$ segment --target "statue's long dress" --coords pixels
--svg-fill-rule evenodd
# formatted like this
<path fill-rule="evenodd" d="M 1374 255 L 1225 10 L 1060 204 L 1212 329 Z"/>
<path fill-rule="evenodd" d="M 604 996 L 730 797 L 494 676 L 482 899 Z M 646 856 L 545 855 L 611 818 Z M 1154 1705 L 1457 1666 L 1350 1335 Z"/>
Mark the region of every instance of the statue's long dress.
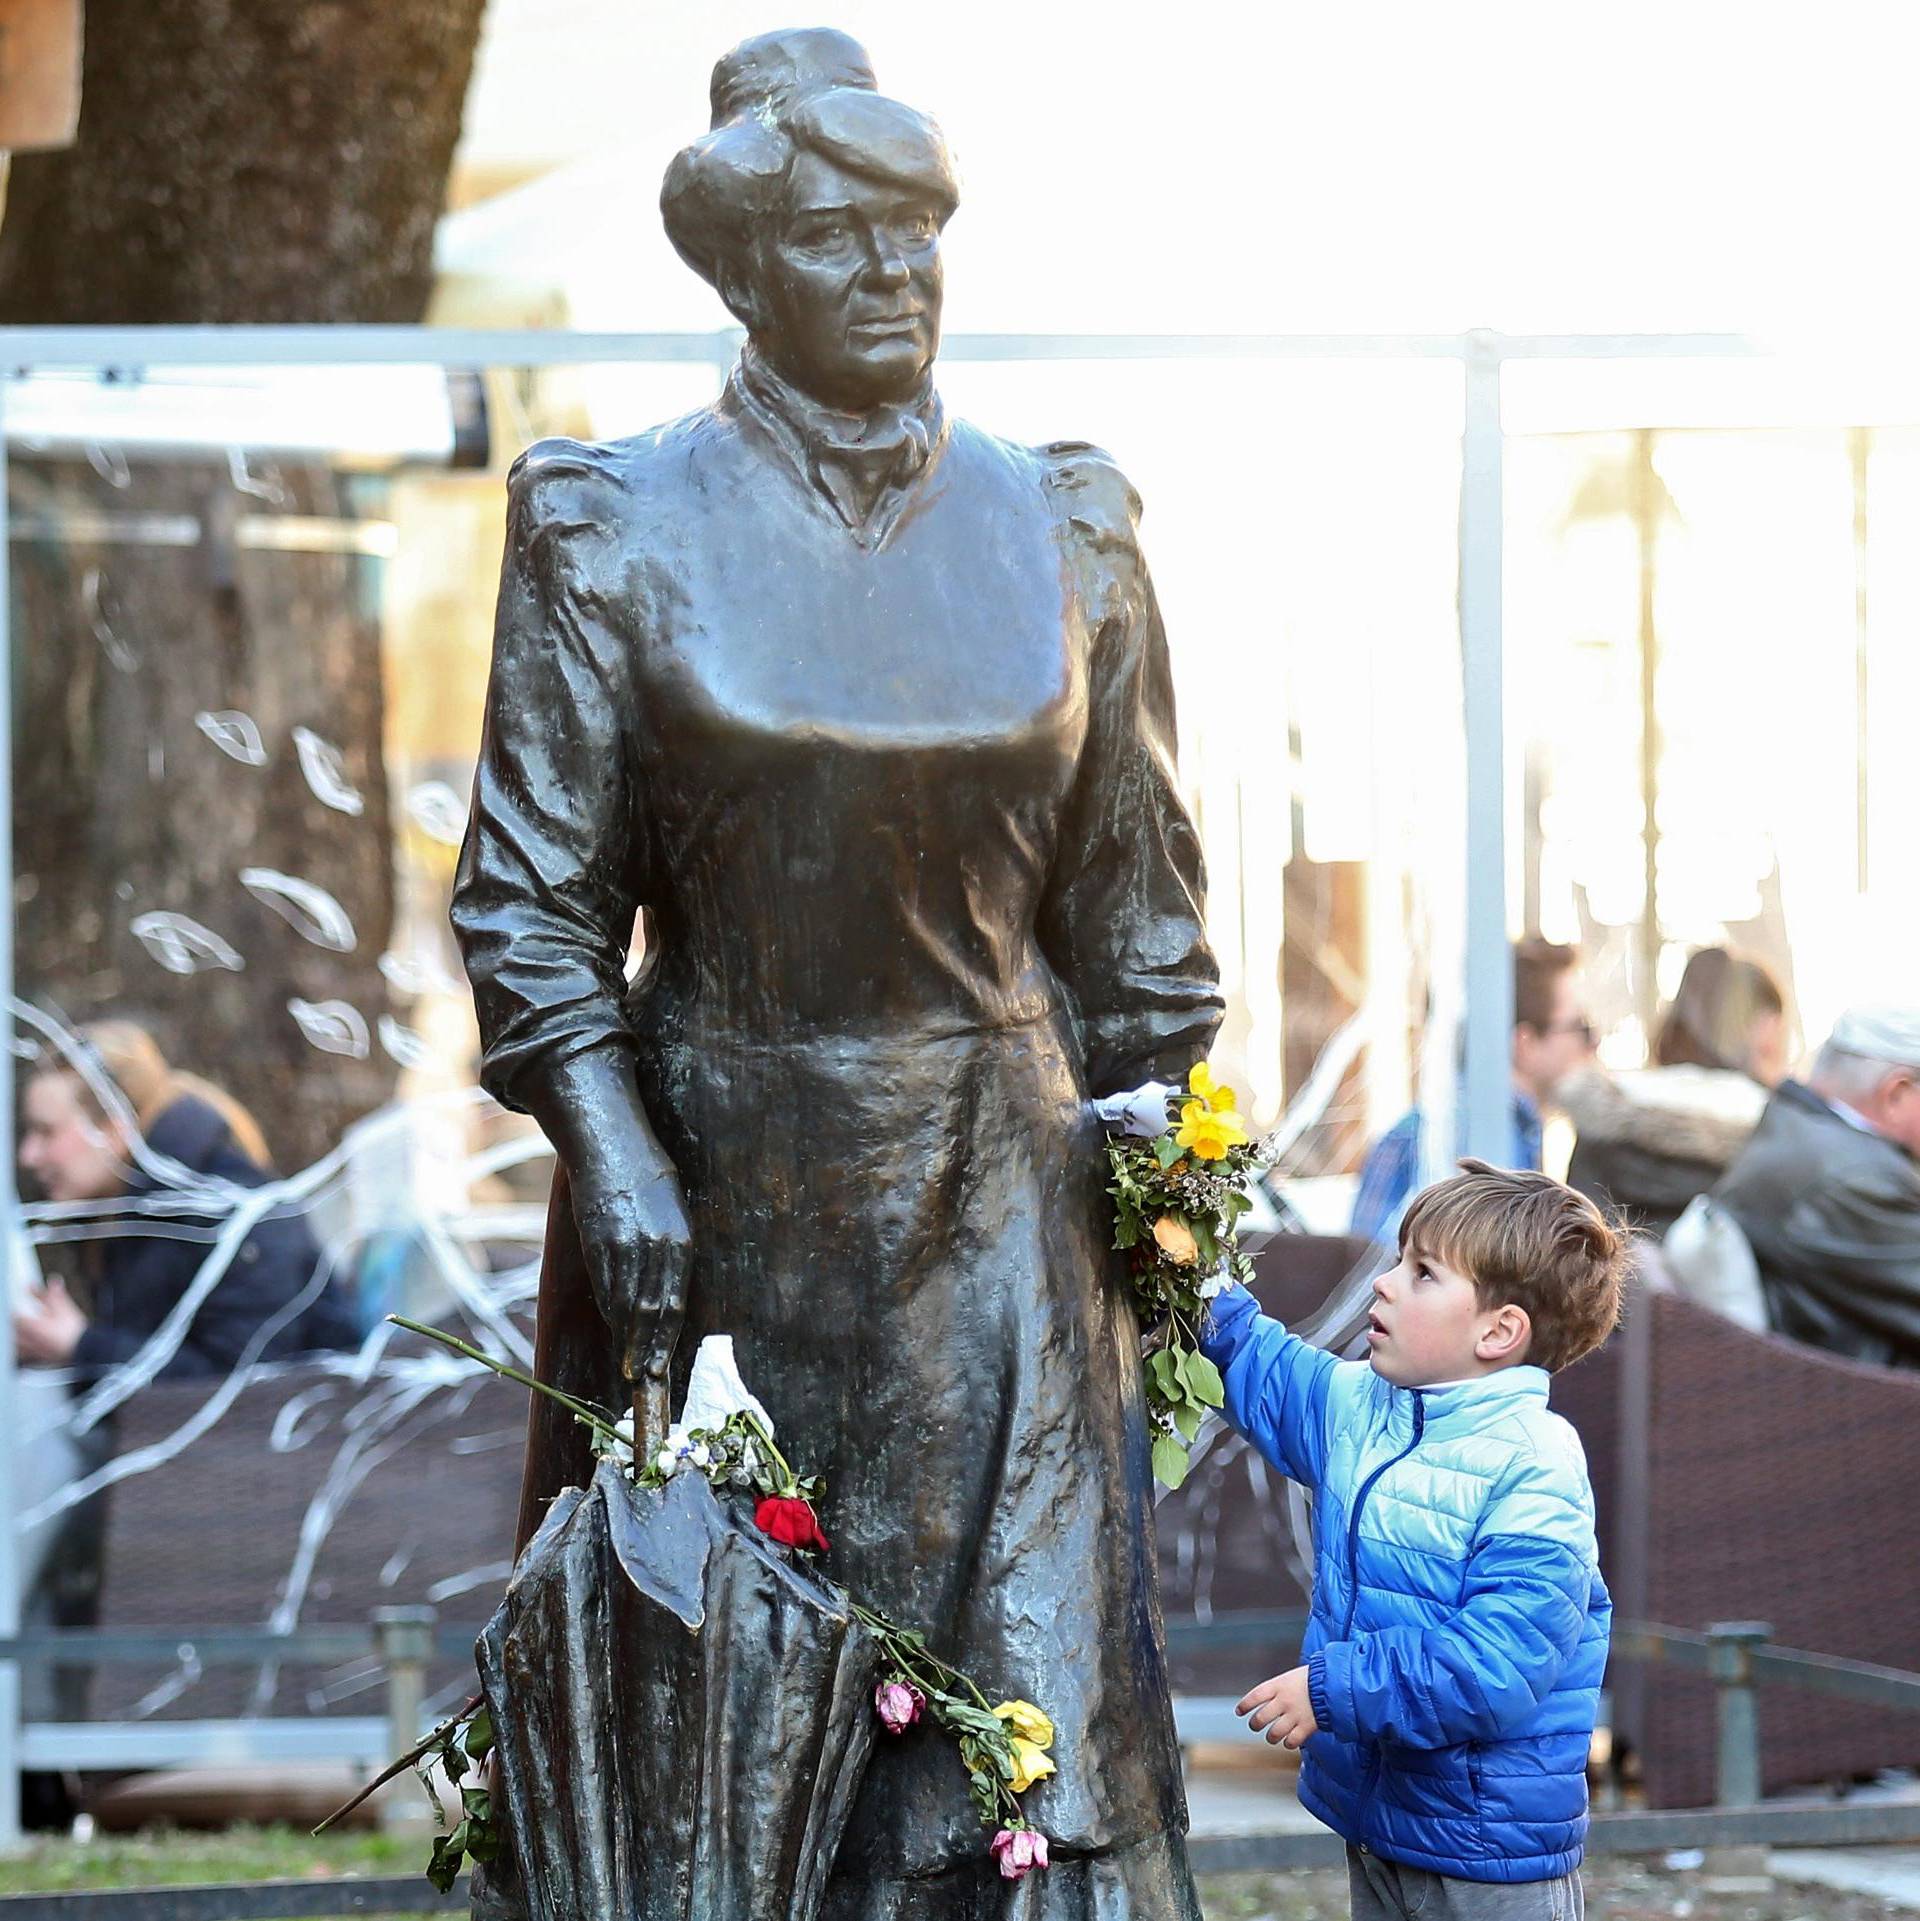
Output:
<path fill-rule="evenodd" d="M 871 515 L 845 504 L 858 438 L 749 365 L 713 407 L 628 442 L 543 442 L 515 468 L 488 724 L 454 914 L 476 990 L 488 1085 L 510 1104 L 544 1065 L 590 1047 L 621 1050 L 687 1191 L 696 1245 L 681 1366 L 702 1334 L 727 1331 L 793 1462 L 827 1476 L 828 1570 L 1000 1694 L 1039 1702 L 1055 1721 L 1057 1775 L 1026 1797 L 1056 1865 L 1010 1891 L 995 1876 L 952 1747 L 926 1728 L 878 1747 L 827 1904 L 832 1921 L 921 1916 L 1196 1917 L 1157 1602 L 1137 1338 L 1110 1242 L 1102 1147 L 1088 1097 L 1181 1073 L 1207 1050 L 1221 1006 L 1201 920 L 1201 857 L 1175 788 L 1173 699 L 1164 636 L 1134 533 L 1137 502 L 1107 458 L 1078 444 L 1029 451 L 943 418 L 930 394 L 912 415 Z M 542 1282 L 541 1366 L 577 1391 L 619 1399 L 607 1337 L 588 1301 L 562 1183 Z M 536 1415 L 523 1524 L 561 1484 L 587 1478 L 574 1431 Z M 622 979 L 637 908 L 646 910 L 646 967 Z"/>

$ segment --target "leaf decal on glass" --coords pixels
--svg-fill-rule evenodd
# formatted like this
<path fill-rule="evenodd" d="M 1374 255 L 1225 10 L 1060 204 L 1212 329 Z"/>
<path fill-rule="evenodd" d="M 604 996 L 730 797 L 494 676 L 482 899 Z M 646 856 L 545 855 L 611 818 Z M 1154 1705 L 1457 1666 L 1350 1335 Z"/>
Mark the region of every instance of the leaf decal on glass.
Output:
<path fill-rule="evenodd" d="M 242 870 L 238 878 L 248 891 L 282 917 L 306 939 L 331 951 L 346 953 L 354 948 L 357 938 L 349 915 L 333 896 L 312 883 L 273 870 L 255 867 Z"/>
<path fill-rule="evenodd" d="M 458 995 L 461 991 L 458 985 L 438 963 L 426 957 L 389 951 L 381 956 L 378 962 L 379 971 L 396 992 L 413 997 L 431 994 Z"/>
<path fill-rule="evenodd" d="M 367 1059 L 371 1048 L 370 1034 L 364 1017 L 349 1003 L 339 1000 L 311 1002 L 296 997 L 287 1001 L 287 1007 L 307 1041 L 320 1051 L 356 1059 Z"/>
<path fill-rule="evenodd" d="M 417 1068 L 425 1065 L 431 1058 L 431 1050 L 420 1034 L 388 1015 L 381 1015 L 378 1024 L 379 1038 L 386 1053 L 402 1068 Z"/>
<path fill-rule="evenodd" d="M 422 831 L 435 840 L 451 846 L 459 846 L 464 838 L 468 807 L 446 782 L 430 781 L 415 786 L 409 793 L 407 803 L 408 813 Z"/>
<path fill-rule="evenodd" d="M 339 751 L 330 743 L 304 726 L 295 726 L 292 732 L 302 771 L 312 792 L 325 805 L 350 816 L 359 816 L 364 810 L 364 798 L 345 777 Z"/>
<path fill-rule="evenodd" d="M 206 737 L 227 756 L 243 764 L 256 767 L 266 764 L 268 757 L 258 726 L 248 715 L 237 710 L 203 711 L 195 714 L 195 724 Z"/>
<path fill-rule="evenodd" d="M 171 973 L 185 976 L 207 969 L 244 970 L 244 959 L 228 942 L 208 928 L 186 916 L 158 910 L 141 915 L 130 922 L 130 930 L 157 963 Z"/>

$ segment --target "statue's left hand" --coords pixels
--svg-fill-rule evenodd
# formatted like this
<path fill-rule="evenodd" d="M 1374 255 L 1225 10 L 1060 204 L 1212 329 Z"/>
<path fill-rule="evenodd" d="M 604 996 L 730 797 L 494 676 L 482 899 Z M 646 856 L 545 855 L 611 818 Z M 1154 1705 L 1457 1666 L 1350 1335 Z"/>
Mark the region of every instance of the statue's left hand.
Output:
<path fill-rule="evenodd" d="M 614 1336 L 624 1373 L 630 1381 L 661 1383 L 667 1378 L 684 1313 L 691 1252 L 691 1229 L 680 1185 L 671 1164 L 661 1160 L 644 1169 L 589 1163 L 571 1169 L 574 1212 L 597 1305 Z"/>

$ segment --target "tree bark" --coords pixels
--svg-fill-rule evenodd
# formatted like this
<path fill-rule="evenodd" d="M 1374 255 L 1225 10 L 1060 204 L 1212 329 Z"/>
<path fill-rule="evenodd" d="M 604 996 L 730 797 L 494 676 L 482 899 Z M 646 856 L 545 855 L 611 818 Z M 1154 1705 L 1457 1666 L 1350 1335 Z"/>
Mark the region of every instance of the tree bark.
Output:
<path fill-rule="evenodd" d="M 0 324 L 85 324 L 411 322 L 423 315 L 431 286 L 433 237 L 459 128 L 485 0 L 88 0 L 80 129 L 72 149 L 14 160 L 0 235 Z"/>
<path fill-rule="evenodd" d="M 384 757 L 377 559 L 252 547 L 235 538 L 242 517 L 271 511 L 215 448 L 199 459 L 58 458 L 16 446 L 12 465 L 19 991 L 76 1020 L 113 1012 L 146 1018 L 176 1062 L 226 1085 L 257 1114 L 283 1168 L 309 1161 L 391 1092 L 395 1071 L 376 1038 L 388 991 L 376 965 L 393 925 L 392 840 Z M 88 0 L 80 135 L 71 150 L 15 159 L 0 236 L 0 324 L 418 322 L 430 294 L 433 245 L 485 0 Z M 325 888 L 352 919 L 356 945 L 344 954 L 310 944 L 238 882 L 245 867 L 273 869 Z M 245 969 L 168 973 L 129 930 L 150 912 L 181 913 L 229 941 Z M 378 490 L 317 464 L 273 469 L 293 513 L 350 520 Z M 287 1010 L 291 1000 L 350 1002 L 375 1037 L 366 1059 L 317 1052 Z M 309 790 L 290 734 L 300 725 L 335 745 L 365 808 L 356 818 L 328 808 Z M 194 717 L 230 709 L 252 717 L 269 758 L 256 768 L 226 757 Z M 127 526 L 127 515 L 159 516 L 188 529 L 185 545 L 152 544 Z"/>
<path fill-rule="evenodd" d="M 395 1072 L 377 1037 L 389 990 L 376 965 L 393 931 L 392 822 L 381 750 L 384 710 L 373 558 L 241 546 L 234 493 L 225 465 L 133 467 L 121 489 L 85 463 L 16 459 L 13 471 L 17 726 L 15 756 L 17 974 L 23 994 L 74 1023 L 114 1014 L 142 1021 L 176 1063 L 227 1087 L 258 1118 L 283 1171 L 318 1158 L 352 1121 L 390 1097 Z M 334 897 L 353 925 L 351 952 L 315 945 L 238 878 L 255 867 L 305 880 Z M 181 914 L 224 940 L 245 965 L 172 974 L 132 930 L 151 913 Z M 288 1009 L 290 1001 L 349 1003 L 365 1022 L 370 1044 L 364 1059 L 317 1050 Z M 341 749 L 342 773 L 363 800 L 358 816 L 327 806 L 308 785 L 291 731 L 300 725 Z M 301 516 L 344 516 L 350 505 L 341 482 L 324 468 L 264 468 Z M 266 762 L 251 766 L 220 750 L 196 716 L 243 712 L 257 727 Z M 198 544 L 139 546 L 125 537 L 147 514 L 199 526 Z"/>

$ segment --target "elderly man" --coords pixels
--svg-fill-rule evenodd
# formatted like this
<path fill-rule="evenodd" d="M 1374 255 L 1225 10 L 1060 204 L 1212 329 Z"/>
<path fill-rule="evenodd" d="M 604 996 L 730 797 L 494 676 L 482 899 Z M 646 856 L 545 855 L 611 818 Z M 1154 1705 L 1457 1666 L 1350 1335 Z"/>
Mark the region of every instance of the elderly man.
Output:
<path fill-rule="evenodd" d="M 1757 1258 L 1772 1326 L 1779 1332 L 1851 1358 L 1920 1367 L 1920 1084 L 1920 1007 L 1858 1007 L 1843 1015 L 1816 1060 L 1809 1086 L 1786 1080 L 1773 1097 L 1753 1137 L 1716 1190 L 1715 1197 L 1744 1230 Z"/>

